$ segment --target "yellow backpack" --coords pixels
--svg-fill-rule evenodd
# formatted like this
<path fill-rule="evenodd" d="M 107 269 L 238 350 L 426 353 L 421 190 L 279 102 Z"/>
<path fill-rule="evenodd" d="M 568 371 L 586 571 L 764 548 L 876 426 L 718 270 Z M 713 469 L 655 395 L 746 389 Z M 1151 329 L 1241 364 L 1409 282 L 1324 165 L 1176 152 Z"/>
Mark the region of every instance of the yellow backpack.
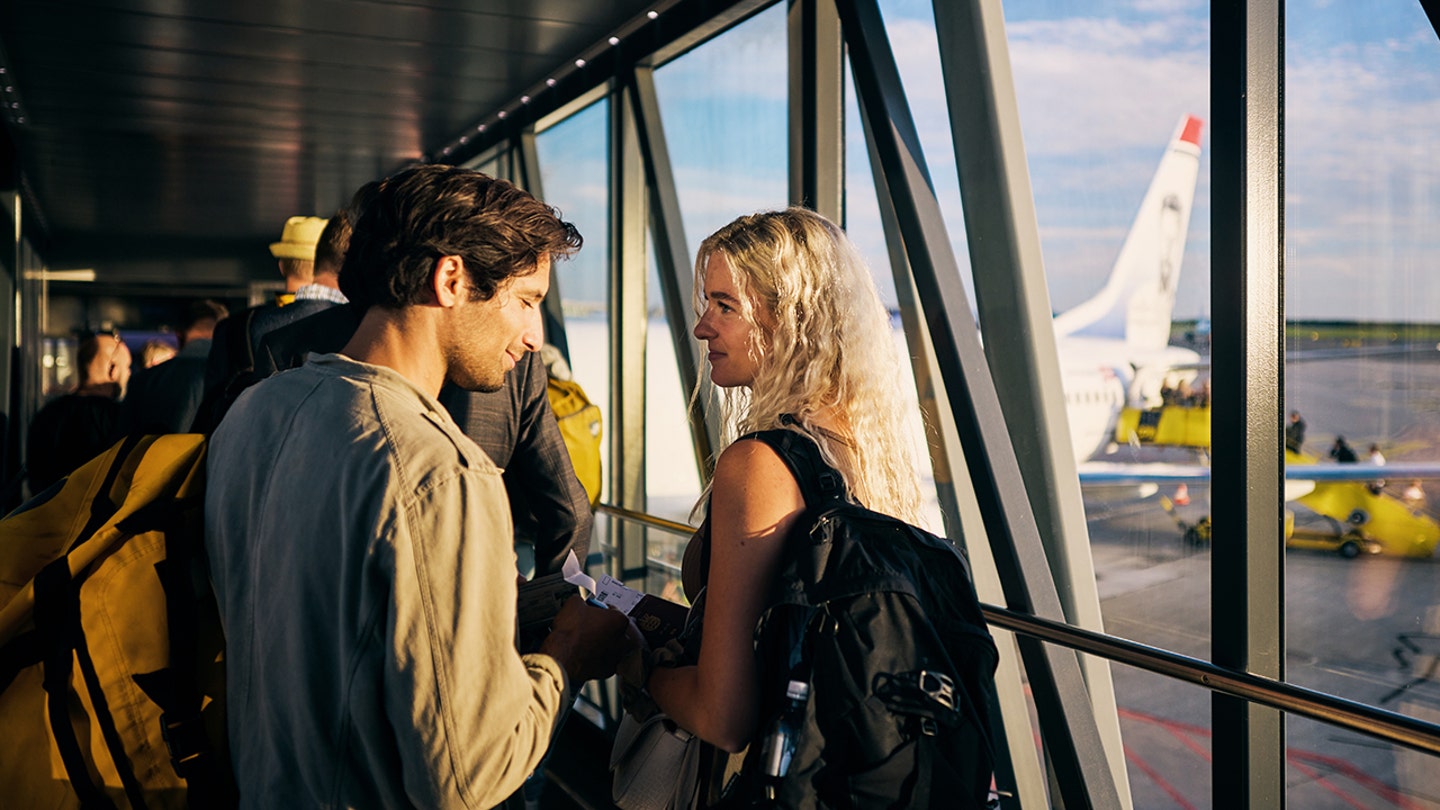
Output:
<path fill-rule="evenodd" d="M 602 459 L 601 452 L 602 420 L 600 407 L 590 401 L 581 387 L 575 381 L 558 379 L 552 376 L 548 382 L 547 395 L 554 411 L 575 472 L 586 492 L 592 506 L 598 503 L 602 485 Z"/>
<path fill-rule="evenodd" d="M 231 807 L 236 795 L 225 744 L 223 637 L 203 555 L 204 437 L 197 435 L 168 435 L 126 439 L 0 520 L 0 749 L 0 778 L 6 806 L 60 808 L 91 807 Z"/>

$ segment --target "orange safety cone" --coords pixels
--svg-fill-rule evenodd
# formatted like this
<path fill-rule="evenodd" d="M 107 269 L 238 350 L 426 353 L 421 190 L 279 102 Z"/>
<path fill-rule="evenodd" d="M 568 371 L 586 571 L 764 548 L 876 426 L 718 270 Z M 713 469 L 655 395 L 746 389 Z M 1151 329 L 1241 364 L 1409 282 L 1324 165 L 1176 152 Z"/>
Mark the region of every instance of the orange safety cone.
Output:
<path fill-rule="evenodd" d="M 1188 493 L 1188 484 L 1182 483 L 1177 488 L 1173 499 L 1173 503 L 1180 506 L 1184 506 L 1190 504 L 1190 497 Z"/>

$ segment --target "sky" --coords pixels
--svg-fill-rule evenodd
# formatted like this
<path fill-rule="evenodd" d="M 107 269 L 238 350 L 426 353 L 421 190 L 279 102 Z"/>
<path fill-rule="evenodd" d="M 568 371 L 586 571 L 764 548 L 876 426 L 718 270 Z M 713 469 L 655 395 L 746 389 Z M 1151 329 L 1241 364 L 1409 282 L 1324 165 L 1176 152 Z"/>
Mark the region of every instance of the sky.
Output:
<path fill-rule="evenodd" d="M 1428 227 L 1440 211 L 1440 155 L 1430 142 L 1440 130 L 1440 44 L 1417 0 L 1289 0 L 1286 5 L 1285 224 L 1287 318 L 1440 322 L 1439 228 Z M 1177 319 L 1204 316 L 1210 312 L 1209 11 L 1204 0 L 1011 0 L 1004 4 L 1007 38 L 1052 308 L 1062 312 L 1101 288 L 1162 154 L 1182 115 L 1205 118 L 1200 173 L 1175 310 Z M 691 252 L 704 236 L 739 215 L 786 204 L 786 104 L 784 12 L 778 5 L 656 71 L 657 89 Z M 562 271 L 565 300 L 604 301 L 607 112 L 602 103 L 539 136 L 545 192 L 587 235 L 587 249 Z M 960 198 L 929 0 L 882 0 L 881 8 L 962 273 L 968 273 Z M 894 297 L 853 91 L 847 90 L 847 230 L 875 268 L 878 285 L 892 305 Z"/>

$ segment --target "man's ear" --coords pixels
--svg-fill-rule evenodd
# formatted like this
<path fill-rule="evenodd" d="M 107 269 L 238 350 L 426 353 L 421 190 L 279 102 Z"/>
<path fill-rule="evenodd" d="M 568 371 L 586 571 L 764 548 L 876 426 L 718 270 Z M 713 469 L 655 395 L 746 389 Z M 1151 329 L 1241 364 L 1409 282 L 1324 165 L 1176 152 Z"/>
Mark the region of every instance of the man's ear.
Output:
<path fill-rule="evenodd" d="M 461 256 L 449 255 L 437 258 L 432 276 L 432 284 L 436 302 L 439 306 L 451 308 L 468 299 L 469 282 Z"/>

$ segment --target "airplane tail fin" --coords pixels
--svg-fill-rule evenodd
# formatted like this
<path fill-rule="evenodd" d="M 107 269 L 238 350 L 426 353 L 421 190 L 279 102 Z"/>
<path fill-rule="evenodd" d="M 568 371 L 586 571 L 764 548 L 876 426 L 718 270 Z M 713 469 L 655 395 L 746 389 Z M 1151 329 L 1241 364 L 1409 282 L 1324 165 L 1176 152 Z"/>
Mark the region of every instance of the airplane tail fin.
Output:
<path fill-rule="evenodd" d="M 1124 339 L 1132 350 L 1163 349 L 1169 342 L 1172 312 L 1198 173 L 1202 120 L 1189 114 L 1182 119 L 1160 163 L 1105 286 L 1096 296 L 1055 317 L 1054 328 L 1057 335 L 1081 335 Z"/>

